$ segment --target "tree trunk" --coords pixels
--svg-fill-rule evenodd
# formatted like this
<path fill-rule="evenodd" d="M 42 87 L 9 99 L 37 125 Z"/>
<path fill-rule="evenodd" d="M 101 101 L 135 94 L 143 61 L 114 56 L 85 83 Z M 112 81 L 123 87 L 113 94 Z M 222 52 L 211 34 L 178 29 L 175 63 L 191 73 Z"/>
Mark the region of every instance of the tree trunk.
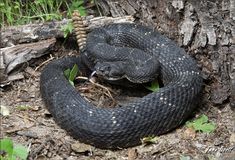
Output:
<path fill-rule="evenodd" d="M 98 0 L 97 3 L 104 15 L 110 15 L 114 17 L 127 15 L 131 15 L 138 19 L 139 22 L 155 27 L 159 31 L 177 42 L 180 46 L 185 48 L 191 56 L 195 58 L 201 68 L 205 84 L 205 92 L 206 99 L 208 98 L 215 104 L 223 104 L 229 100 L 231 106 L 235 106 L 235 26 L 235 0 L 219 0 L 215 1 L 211 0 L 171 0 L 167 1 L 155 0 L 127 0 L 121 1 L 105 0 Z"/>

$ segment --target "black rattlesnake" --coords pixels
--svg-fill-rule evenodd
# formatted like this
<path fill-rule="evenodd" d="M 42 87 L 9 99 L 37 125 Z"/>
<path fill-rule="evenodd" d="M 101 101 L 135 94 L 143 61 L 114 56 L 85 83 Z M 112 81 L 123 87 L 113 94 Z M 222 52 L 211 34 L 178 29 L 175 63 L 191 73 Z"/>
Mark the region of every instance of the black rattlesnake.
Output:
<path fill-rule="evenodd" d="M 41 92 L 44 102 L 58 124 L 70 133 L 73 137 L 77 138 L 82 142 L 88 143 L 101 148 L 108 148 L 127 147 L 139 144 L 141 138 L 152 135 L 157 135 L 162 134 L 178 126 L 190 115 L 195 107 L 195 102 L 202 85 L 202 79 L 195 61 L 187 55 L 184 50 L 177 46 L 174 42 L 150 28 L 139 25 L 131 24 L 112 24 L 96 30 L 88 34 L 87 45 L 82 56 L 76 57 L 63 58 L 49 63 L 44 69 L 41 76 Z M 81 72 L 87 73 L 91 70 L 84 65 L 87 64 L 96 69 L 109 78 L 115 78 L 123 76 L 129 79 L 141 77 L 139 75 L 135 77 L 135 72 L 131 70 L 131 74 L 127 76 L 129 69 L 124 68 L 127 73 L 123 73 L 123 67 L 121 75 L 115 72 L 115 74 L 110 73 L 112 66 L 112 62 L 116 63 L 115 58 L 121 63 L 113 67 L 119 68 L 118 65 L 122 65 L 125 60 L 126 54 L 121 60 L 119 49 L 114 49 L 122 45 L 133 47 L 149 53 L 147 55 L 139 57 L 141 61 L 145 61 L 149 56 L 155 57 L 159 61 L 160 67 L 160 75 L 164 83 L 164 87 L 160 88 L 159 92 L 154 92 L 146 96 L 119 108 L 97 108 L 86 101 L 68 82 L 64 75 L 64 70 L 72 67 L 76 62 Z M 145 62 L 142 66 L 150 69 L 150 72 L 145 70 L 138 73 L 147 74 L 142 77 L 148 77 L 150 81 L 154 77 L 148 73 L 152 72 L 155 73 L 154 63 L 152 68 Z M 97 63 L 104 64 L 109 67 L 97 67 Z M 140 56 L 128 56 L 135 60 Z M 110 49 L 105 43 L 113 44 Z M 125 49 L 124 53 L 129 51 Z M 144 79 L 138 81 L 146 81 Z"/>

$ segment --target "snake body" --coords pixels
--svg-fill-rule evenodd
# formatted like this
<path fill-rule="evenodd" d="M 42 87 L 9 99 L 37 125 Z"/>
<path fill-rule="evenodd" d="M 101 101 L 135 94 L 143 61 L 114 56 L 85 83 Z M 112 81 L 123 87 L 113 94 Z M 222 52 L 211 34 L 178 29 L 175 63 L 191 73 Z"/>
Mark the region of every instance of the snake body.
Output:
<path fill-rule="evenodd" d="M 154 135 L 159 135 L 167 132 L 177 127 L 190 116 L 196 105 L 196 100 L 201 89 L 202 85 L 202 79 L 198 68 L 195 61 L 189 56 L 185 52 L 182 48 L 178 47 L 176 43 L 152 29 L 144 26 L 133 24 L 113 24 L 95 30 L 88 34 L 87 45 L 84 53 L 80 56 L 63 58 L 49 63 L 44 69 L 41 75 L 40 87 L 42 97 L 48 109 L 58 124 L 75 138 L 82 142 L 90 144 L 100 148 L 122 148 L 136 145 L 140 143 L 141 138 Z M 136 55 L 128 57 L 134 60 L 140 58 L 141 61 L 149 62 L 150 67 L 150 71 L 142 72 L 150 80 L 154 77 L 148 73 L 156 73 L 154 66 L 160 66 L 159 73 L 164 85 L 158 92 L 153 92 L 137 100 L 116 108 L 99 108 L 91 104 L 82 97 L 68 81 L 63 74 L 65 69 L 72 68 L 74 64 L 77 64 L 81 73 L 88 74 L 95 68 L 98 63 L 111 65 L 117 61 L 122 62 L 116 66 L 124 64 L 125 58 L 120 58 L 119 52 L 123 44 L 125 47 L 136 48 L 148 54 L 144 56 Z M 132 79 L 142 77 L 129 74 L 128 68 L 124 68 L 127 73 L 121 74 L 126 78 Z M 150 57 L 157 60 L 159 64 L 150 64 L 151 60 Z M 144 70 L 148 67 L 148 63 L 142 64 Z M 107 75 L 109 79 L 110 67 Z M 145 81 L 145 79 L 136 81 Z M 111 51 L 109 47 L 113 47 Z M 128 54 L 125 50 L 124 53 Z"/>

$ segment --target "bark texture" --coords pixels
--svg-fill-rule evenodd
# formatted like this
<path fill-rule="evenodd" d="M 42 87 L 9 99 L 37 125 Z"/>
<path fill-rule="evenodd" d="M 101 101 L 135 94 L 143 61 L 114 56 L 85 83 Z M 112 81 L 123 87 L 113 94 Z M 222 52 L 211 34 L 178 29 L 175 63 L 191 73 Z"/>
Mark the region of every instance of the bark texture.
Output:
<path fill-rule="evenodd" d="M 131 15 L 138 19 L 139 22 L 152 26 L 170 38 L 178 42 L 178 44 L 186 49 L 190 55 L 197 59 L 198 63 L 201 68 L 206 85 L 205 89 L 207 98 L 214 104 L 222 104 L 229 100 L 231 106 L 235 106 L 235 21 L 235 0 L 220 0 L 216 1 L 210 0 L 171 0 L 167 1 L 155 0 L 127 0 L 123 1 L 119 0 L 98 0 L 98 4 L 104 15 L 107 15 L 115 17 L 120 16 Z"/>

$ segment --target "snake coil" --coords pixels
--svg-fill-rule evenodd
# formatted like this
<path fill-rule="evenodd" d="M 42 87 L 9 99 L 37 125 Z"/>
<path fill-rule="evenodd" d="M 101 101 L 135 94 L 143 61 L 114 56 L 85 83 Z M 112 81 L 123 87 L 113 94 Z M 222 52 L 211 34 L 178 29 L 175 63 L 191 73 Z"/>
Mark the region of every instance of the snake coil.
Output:
<path fill-rule="evenodd" d="M 199 93 L 202 87 L 202 78 L 196 63 L 182 48 L 178 47 L 176 43 L 151 28 L 139 25 L 138 24 L 114 24 L 105 26 L 94 30 L 88 34 L 85 48 L 80 56 L 63 58 L 49 63 L 42 72 L 40 82 L 41 95 L 49 111 L 59 126 L 60 126 L 73 136 L 83 142 L 102 148 L 122 148 L 136 145 L 140 143 L 141 138 L 153 135 L 159 135 L 167 132 L 177 127 L 189 117 L 195 108 Z M 107 61 L 107 63 L 115 68 L 119 67 L 124 71 L 133 76 L 140 74 L 146 75 L 145 71 L 136 73 L 132 69 L 140 69 L 139 65 L 126 68 L 126 64 L 135 64 L 135 60 L 140 62 L 151 60 L 151 56 L 159 60 L 160 68 L 160 77 L 165 85 L 157 92 L 153 92 L 141 98 L 120 107 L 112 108 L 99 108 L 94 106 L 84 99 L 80 94 L 68 81 L 64 75 L 64 71 L 69 68 L 72 68 L 74 64 L 77 64 L 81 73 L 86 74 L 90 73 L 93 68 L 86 65 L 86 60 L 94 66 L 98 62 L 102 63 Z M 145 70 L 155 68 L 148 67 L 149 63 L 144 63 L 142 66 Z M 135 55 L 133 51 L 137 51 L 137 53 L 145 52 L 148 56 Z M 123 50 L 126 54 L 128 50 L 132 51 L 130 56 L 125 54 L 120 54 Z M 82 46 L 85 44 L 80 41 L 78 45 Z M 138 48 L 133 50 L 129 48 Z M 76 30 L 80 33 L 82 31 Z"/>

